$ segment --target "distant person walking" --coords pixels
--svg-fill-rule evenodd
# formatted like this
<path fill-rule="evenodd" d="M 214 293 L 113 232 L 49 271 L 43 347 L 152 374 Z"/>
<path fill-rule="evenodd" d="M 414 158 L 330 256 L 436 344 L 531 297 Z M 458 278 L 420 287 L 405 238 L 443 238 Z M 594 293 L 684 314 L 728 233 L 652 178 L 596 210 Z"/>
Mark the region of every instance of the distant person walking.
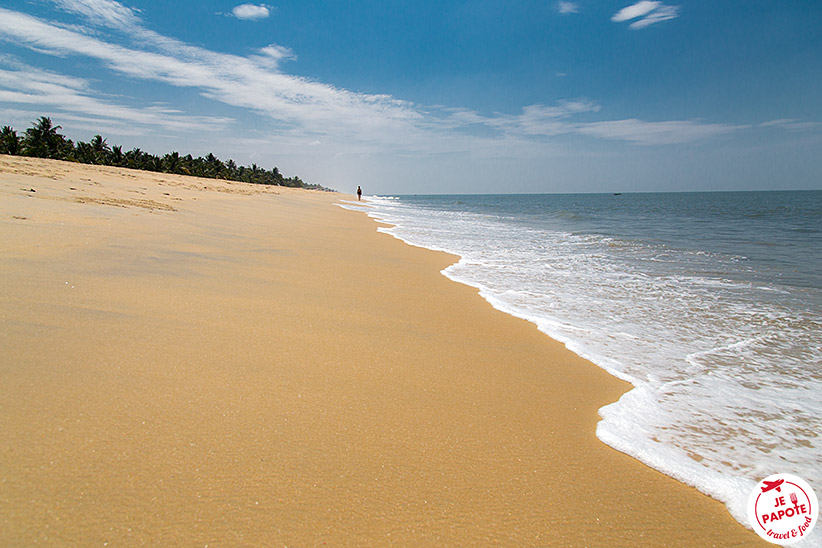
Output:
<path fill-rule="evenodd" d="M 361 201 L 362 194 L 362 190 L 360 186 L 358 186 L 357 191 L 358 201 Z"/>

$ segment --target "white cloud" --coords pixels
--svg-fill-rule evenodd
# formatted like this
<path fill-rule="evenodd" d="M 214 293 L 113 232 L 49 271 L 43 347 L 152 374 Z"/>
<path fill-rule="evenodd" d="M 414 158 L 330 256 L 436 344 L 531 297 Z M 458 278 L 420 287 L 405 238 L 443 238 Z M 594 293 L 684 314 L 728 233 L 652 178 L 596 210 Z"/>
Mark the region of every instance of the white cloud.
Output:
<path fill-rule="evenodd" d="M 139 24 L 139 18 L 135 11 L 118 2 L 111 0 L 52 0 L 57 6 L 67 11 L 79 14 L 88 18 L 92 23 L 101 24 L 115 28 L 125 28 L 135 26 Z"/>
<path fill-rule="evenodd" d="M 643 0 L 632 5 L 623 8 L 612 17 L 612 21 L 617 22 L 621 22 L 643 16 L 656 9 L 660 2 L 647 0 Z"/>
<path fill-rule="evenodd" d="M 799 130 L 808 130 L 822 127 L 822 123 L 816 122 L 803 122 L 797 119 L 778 119 L 761 123 L 759 127 L 764 127 L 768 128 L 773 127 L 794 131 Z"/>
<path fill-rule="evenodd" d="M 232 13 L 236 18 L 246 20 L 255 20 L 269 17 L 270 13 L 269 7 L 263 4 L 257 5 L 245 3 L 237 6 L 232 9 Z"/>
<path fill-rule="evenodd" d="M 296 60 L 296 56 L 293 51 L 289 48 L 275 44 L 271 44 L 258 50 L 261 54 L 249 57 L 257 61 L 261 66 L 273 69 L 277 69 L 281 61 L 288 60 Z"/>
<path fill-rule="evenodd" d="M 609 139 L 623 140 L 643 145 L 663 145 L 687 143 L 721 136 L 749 127 L 725 124 L 709 124 L 692 121 L 672 121 L 650 122 L 634 119 L 595 122 L 578 125 L 575 129 L 576 133 Z"/>
<path fill-rule="evenodd" d="M 32 16 L 0 8 L 0 38 L 24 47 L 46 51 L 68 58 L 78 56 L 93 59 L 120 76 L 194 90 L 203 97 L 231 106 L 252 111 L 270 120 L 266 135 L 294 142 L 322 141 L 324 149 L 336 147 L 345 154 L 398 152 L 403 153 L 433 153 L 479 151 L 504 154 L 542 146 L 554 136 L 581 135 L 645 145 L 684 143 L 731 133 L 741 126 L 684 121 L 646 122 L 634 119 L 593 122 L 578 121 L 579 116 L 589 118 L 601 110 L 599 105 L 587 99 L 565 100 L 552 105 L 537 104 L 524 107 L 521 114 L 482 114 L 467 108 L 424 107 L 386 95 L 357 93 L 312 80 L 279 72 L 279 63 L 296 57 L 290 49 L 272 43 L 247 57 L 217 52 L 189 45 L 144 28 L 137 15 L 109 0 L 89 0 L 71 3 L 73 11 L 89 8 L 83 15 L 100 14 L 99 21 L 121 29 L 142 46 L 129 47 L 56 25 Z M 100 98 L 88 81 L 18 66 L 1 74 L 0 101 L 21 104 L 51 105 L 55 109 L 111 120 L 124 126 L 139 124 L 179 131 L 225 127 L 234 121 L 228 118 L 191 116 L 167 107 L 133 107 Z"/>
<path fill-rule="evenodd" d="M 332 134 L 341 142 L 350 143 L 378 142 L 385 147 L 404 146 L 411 142 L 427 142 L 416 123 L 422 119 L 422 114 L 409 103 L 386 95 L 359 94 L 307 79 L 280 73 L 260 61 L 261 57 L 269 61 L 285 56 L 287 50 L 274 48 L 249 57 L 220 53 L 161 37 L 154 40 L 152 45 L 158 52 L 130 48 L 81 33 L 58 27 L 35 17 L 0 8 L 0 39 L 4 38 L 25 47 L 44 49 L 63 56 L 77 55 L 99 60 L 105 67 L 121 75 L 196 90 L 204 97 L 235 107 L 249 109 L 274 121 L 269 131 L 282 131 L 294 129 L 319 135 Z M 129 30 L 136 38 L 147 38 L 153 32 L 142 28 Z"/>
<path fill-rule="evenodd" d="M 557 5 L 557 9 L 560 14 L 574 14 L 579 12 L 579 6 L 576 2 L 568 1 L 559 1 Z"/>
<path fill-rule="evenodd" d="M 586 98 L 559 102 L 554 106 L 538 105 L 525 106 L 519 115 L 497 115 L 486 117 L 466 109 L 447 109 L 450 115 L 444 123 L 451 124 L 453 128 L 483 126 L 495 129 L 501 133 L 500 138 L 519 139 L 527 141 L 537 138 L 548 138 L 563 135 L 584 135 L 608 140 L 623 141 L 644 146 L 680 144 L 700 141 L 726 135 L 744 129 L 749 126 L 704 123 L 696 121 L 679 121 L 675 120 L 654 122 L 632 119 L 590 122 L 575 121 L 574 116 L 598 113 L 602 108 Z"/>
<path fill-rule="evenodd" d="M 86 80 L 71 77 L 52 72 L 33 68 L 22 64 L 4 62 L 5 68 L 0 68 L 0 102 L 47 107 L 65 112 L 67 116 L 81 114 L 97 117 L 96 120 L 107 120 L 123 127 L 134 129 L 135 124 L 175 131 L 214 131 L 221 130 L 234 121 L 228 118 L 187 115 L 178 110 L 167 107 L 153 106 L 135 108 L 98 98 L 98 94 Z"/>
<path fill-rule="evenodd" d="M 636 30 L 647 27 L 652 24 L 672 19 L 678 17 L 680 9 L 679 6 L 670 6 L 658 1 L 646 0 L 641 1 L 626 7 L 622 9 L 612 16 L 611 20 L 615 22 L 622 22 L 640 18 L 629 25 L 630 28 Z"/>
<path fill-rule="evenodd" d="M 673 19 L 679 16 L 679 6 L 672 6 L 662 5 L 645 17 L 630 24 L 629 29 L 637 30 L 659 22 Z"/>
<path fill-rule="evenodd" d="M 491 122 L 491 125 L 503 128 L 507 131 L 532 136 L 546 136 L 573 133 L 575 127 L 566 120 L 574 115 L 585 113 L 598 112 L 601 108 L 590 100 L 579 99 L 571 101 L 562 101 L 553 106 L 539 105 L 532 105 L 524 107 L 521 115 L 504 118 L 499 118 Z"/>

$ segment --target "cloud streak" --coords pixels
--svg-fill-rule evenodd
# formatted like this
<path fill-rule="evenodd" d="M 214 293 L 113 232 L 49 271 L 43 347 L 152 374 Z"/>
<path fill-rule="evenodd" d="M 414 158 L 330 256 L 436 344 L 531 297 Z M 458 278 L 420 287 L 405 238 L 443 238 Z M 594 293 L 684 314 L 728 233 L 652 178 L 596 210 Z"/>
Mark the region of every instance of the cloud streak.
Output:
<path fill-rule="evenodd" d="M 52 0 L 55 5 L 65 11 L 81 15 L 85 17 L 94 24 L 107 26 L 113 28 L 125 28 L 140 26 L 140 21 L 139 17 L 135 11 L 117 2 L 109 0 Z"/>
<path fill-rule="evenodd" d="M 129 45 L 57 25 L 43 19 L 0 7 L 0 38 L 31 49 L 65 57 L 76 56 L 93 59 L 120 76 L 194 90 L 202 96 L 235 108 L 250 110 L 272 121 L 268 132 L 307 142 L 337 143 L 348 149 L 418 153 L 474 149 L 478 146 L 514 147 L 523 143 L 542 144 L 560 135 L 578 135 L 642 145 L 686 143 L 730 134 L 744 126 L 683 121 L 646 122 L 638 119 L 584 122 L 576 118 L 597 116 L 602 107 L 587 99 L 565 100 L 552 105 L 538 104 L 524 107 L 521 114 L 482 115 L 470 109 L 422 106 L 387 95 L 358 93 L 282 72 L 281 63 L 297 58 L 291 50 L 273 43 L 247 56 L 222 53 L 190 45 L 145 29 L 137 13 L 113 0 L 54 0 L 58 7 L 87 18 L 92 24 L 124 32 L 133 43 Z M 97 98 L 88 81 L 22 66 L 3 68 L 0 100 L 9 103 L 47 105 L 126 123 L 137 123 L 169 130 L 190 131 L 198 125 L 215 129 L 232 124 L 229 118 L 191 116 L 177 110 L 154 107 L 135 108 Z M 657 2 L 640 2 L 621 11 L 620 20 L 646 19 L 666 7 Z"/>
<path fill-rule="evenodd" d="M 634 119 L 596 122 L 581 125 L 576 128 L 575 132 L 586 135 L 607 139 L 623 140 L 646 146 L 680 144 L 711 139 L 736 132 L 749 127 L 744 125 L 716 124 L 709 124 L 690 121 L 672 121 L 650 122 Z"/>
<path fill-rule="evenodd" d="M 642 0 L 638 2 L 622 9 L 612 16 L 611 20 L 614 22 L 622 22 L 637 19 L 629 25 L 629 28 L 636 30 L 644 28 L 650 25 L 679 17 L 680 6 L 672 6 L 666 5 L 659 1 L 651 0 Z"/>
<path fill-rule="evenodd" d="M 4 68 L 0 68 L 0 102 L 13 103 L 35 106 L 56 106 L 68 113 L 81 113 L 119 124 L 123 129 L 137 125 L 161 128 L 172 131 L 187 131 L 187 132 L 224 130 L 233 120 L 223 117 L 191 116 L 173 108 L 154 106 L 135 108 L 99 99 L 93 96 L 95 92 L 86 80 L 37 69 L 21 64 L 6 63 Z"/>
<path fill-rule="evenodd" d="M 247 108 L 280 121 L 285 125 L 305 125 L 318 130 L 331 124 L 338 130 L 368 126 L 387 125 L 417 117 L 417 113 L 403 103 L 385 95 L 356 94 L 327 85 L 273 71 L 270 60 L 283 58 L 284 50 L 274 51 L 271 46 L 254 56 L 248 57 L 219 53 L 200 48 L 169 43 L 165 45 L 167 52 L 155 52 L 129 48 L 55 26 L 31 16 L 0 9 L 0 33 L 21 45 L 33 47 L 63 55 L 77 55 L 97 59 L 115 72 L 138 79 L 155 81 L 177 87 L 195 88 L 204 96 L 236 107 Z"/>
<path fill-rule="evenodd" d="M 550 137 L 562 135 L 581 135 L 611 140 L 626 141 L 634 144 L 646 146 L 681 144 L 706 140 L 734 133 L 749 127 L 745 125 L 713 124 L 691 121 L 667 121 L 651 122 L 635 119 L 589 122 L 580 122 L 572 120 L 575 115 L 597 113 L 601 110 L 600 106 L 588 100 L 581 99 L 573 101 L 562 101 L 553 106 L 535 105 L 524 107 L 521 114 L 512 116 L 499 115 L 492 117 L 482 117 L 471 111 L 458 111 L 453 114 L 452 119 L 466 125 L 483 125 L 497 129 L 507 136 L 527 139 L 537 137 Z"/>

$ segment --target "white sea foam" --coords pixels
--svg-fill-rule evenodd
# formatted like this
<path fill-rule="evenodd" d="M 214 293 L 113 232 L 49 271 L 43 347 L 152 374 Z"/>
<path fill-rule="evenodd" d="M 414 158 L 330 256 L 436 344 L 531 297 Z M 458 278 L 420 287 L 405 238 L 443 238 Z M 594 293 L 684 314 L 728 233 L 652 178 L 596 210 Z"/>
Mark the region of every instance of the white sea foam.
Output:
<path fill-rule="evenodd" d="M 822 430 L 822 315 L 819 291 L 752 281 L 762 278 L 745 256 L 664 244 L 651 238 L 627 238 L 569 229 L 560 222 L 555 227 L 520 221 L 517 217 L 461 211 L 459 206 L 421 209 L 400 200 L 371 197 L 367 211 L 370 216 L 395 226 L 378 229 L 413 245 L 452 253 L 462 258 L 442 272 L 450 279 L 476 287 L 495 308 L 535 323 L 543 332 L 635 387 L 618 401 L 601 409 L 597 435 L 602 441 L 724 502 L 736 520 L 748 527 L 745 507 L 748 495 L 758 480 L 778 471 L 800 475 L 818 489 L 822 489 L 822 458 L 817 437 Z M 561 221 L 575 217 L 575 212 L 564 211 Z"/>

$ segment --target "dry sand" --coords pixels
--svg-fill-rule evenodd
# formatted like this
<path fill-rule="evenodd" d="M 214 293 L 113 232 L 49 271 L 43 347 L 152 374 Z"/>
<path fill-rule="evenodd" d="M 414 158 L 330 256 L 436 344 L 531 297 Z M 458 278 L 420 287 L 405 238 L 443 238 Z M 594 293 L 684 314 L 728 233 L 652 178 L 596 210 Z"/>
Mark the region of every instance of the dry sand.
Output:
<path fill-rule="evenodd" d="M 368 217 L 333 205 L 344 196 L 0 155 L 0 546 L 105 546 L 751 546 L 763 542 L 731 519 L 723 505 L 605 446 L 594 437 L 598 408 L 617 399 L 628 387 L 538 332 L 534 326 L 494 310 L 472 290 L 438 274 L 454 257 L 407 246 L 377 231 Z"/>

